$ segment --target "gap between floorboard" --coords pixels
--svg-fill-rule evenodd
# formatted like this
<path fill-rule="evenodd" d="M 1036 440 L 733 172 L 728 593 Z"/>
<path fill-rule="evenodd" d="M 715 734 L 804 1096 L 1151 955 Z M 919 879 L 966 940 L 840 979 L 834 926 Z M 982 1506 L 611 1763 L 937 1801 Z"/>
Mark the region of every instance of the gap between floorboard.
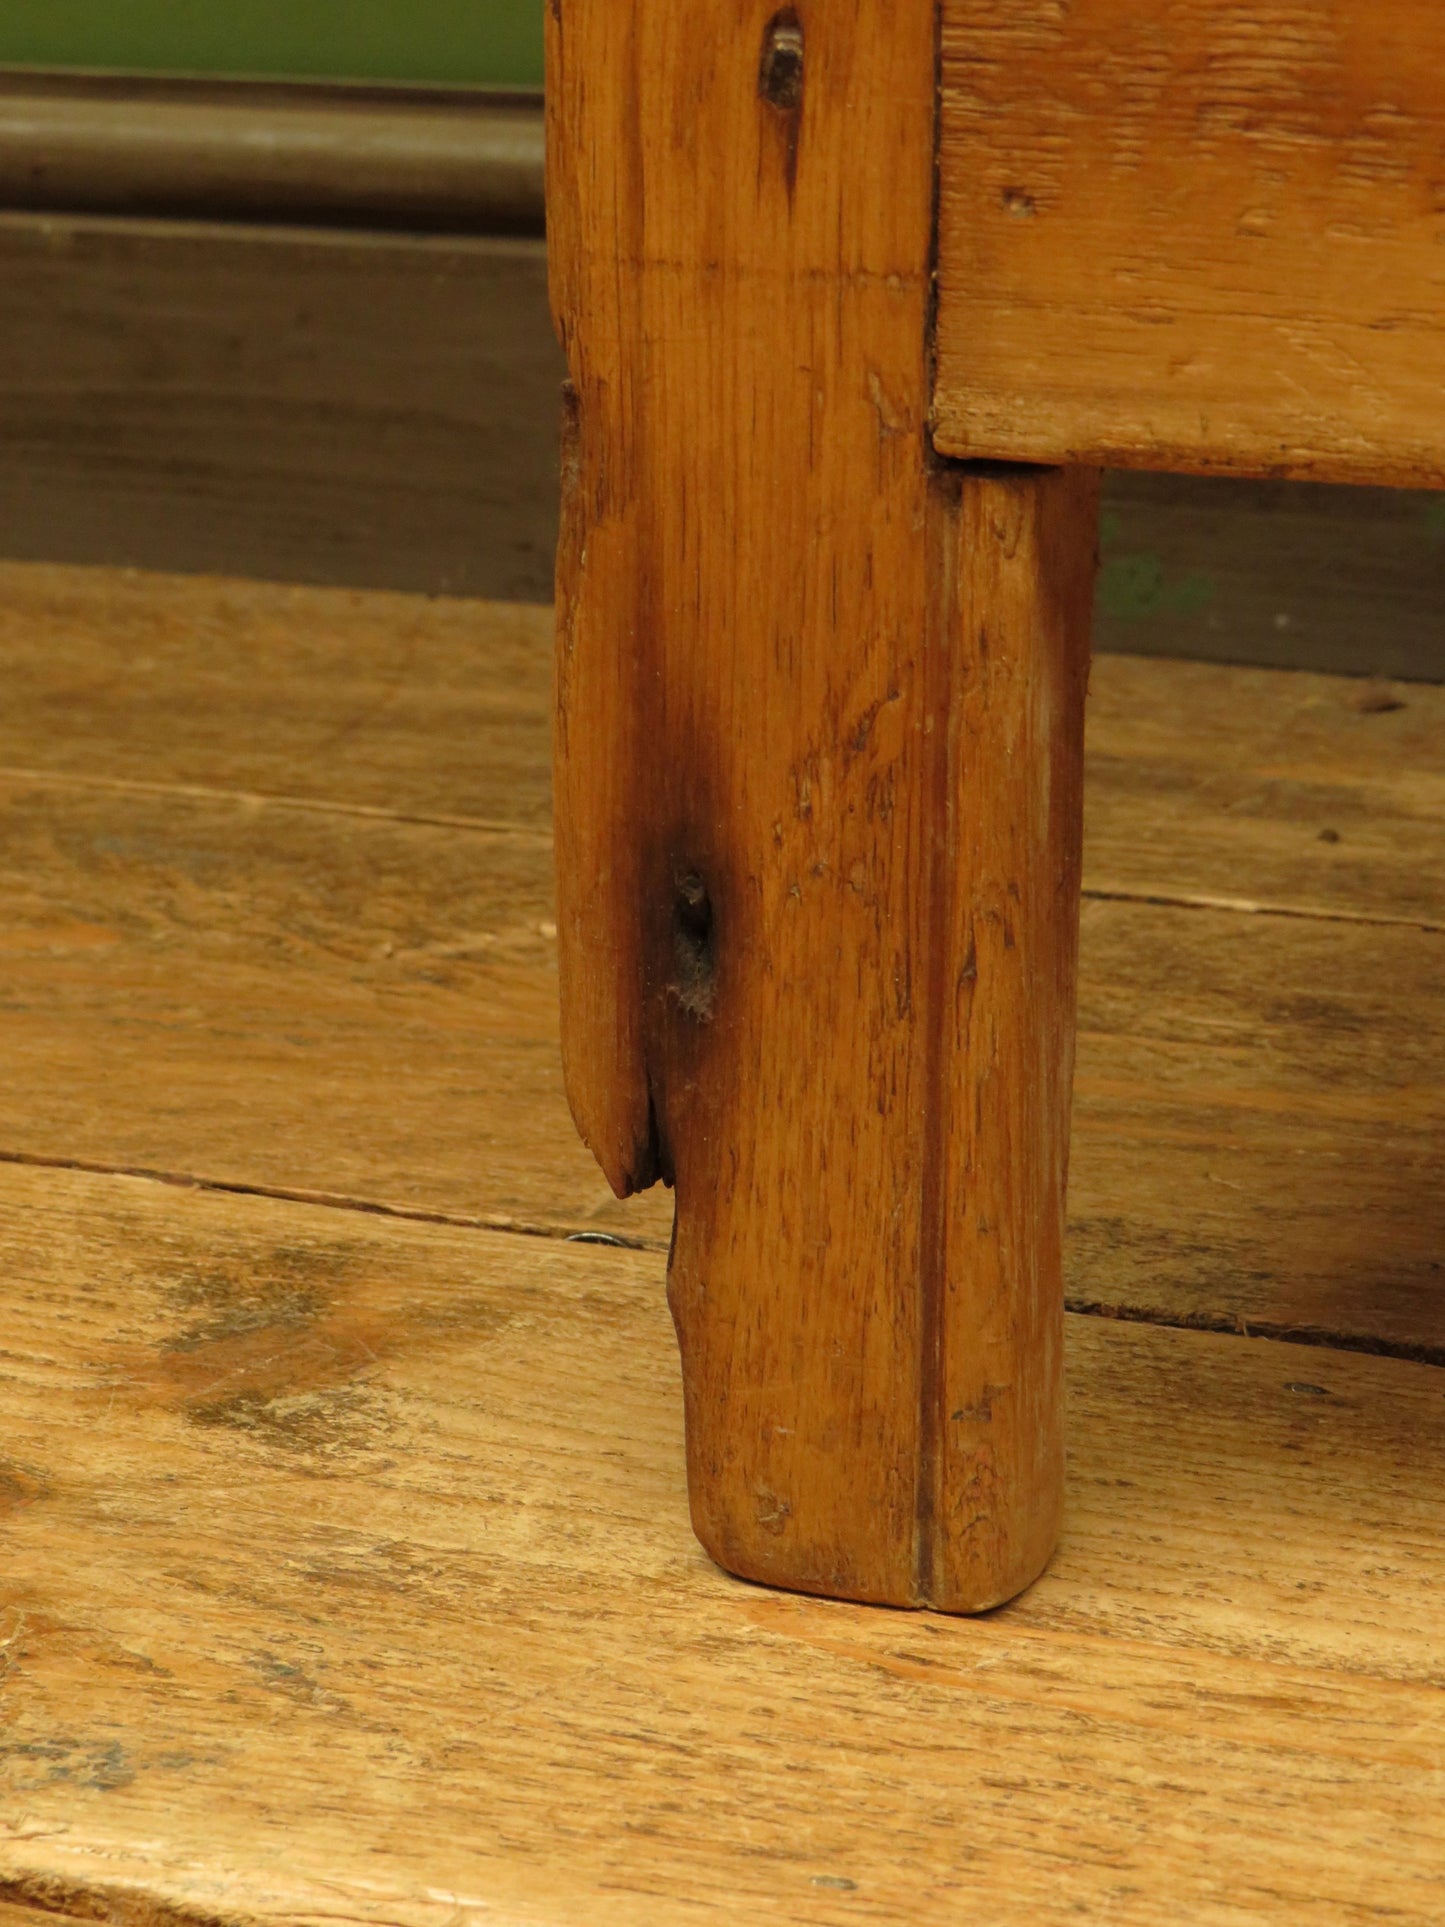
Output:
<path fill-rule="evenodd" d="M 96 777 L 0 765 L 0 780 L 42 784 L 52 787 L 160 797 L 173 796 L 192 801 L 225 802 L 327 815 L 459 829 L 543 844 L 550 847 L 554 841 L 551 830 L 499 820 L 449 814 L 406 811 L 371 805 L 197 785 L 148 782 L 142 779 Z"/>
<path fill-rule="evenodd" d="M 1169 1316 L 1156 1310 L 1066 1296 L 1066 1310 L 1071 1314 L 1105 1321 L 1147 1325 L 1161 1328 L 1290 1344 L 1321 1350 L 1395 1359 L 1439 1368 L 1445 1366 L 1445 1346 L 1385 1339 L 1366 1334 L 1338 1333 L 1276 1321 L 1262 1321 L 1200 1311 Z"/>
<path fill-rule="evenodd" d="M 611 1233 L 569 1232 L 557 1226 L 534 1223 L 501 1214 L 464 1214 L 353 1197 L 349 1194 L 219 1179 L 153 1168 L 0 1149 L 0 1165 L 128 1178 L 176 1188 L 295 1203 L 403 1221 L 566 1241 L 602 1243 L 633 1250 L 666 1250 L 661 1240 L 631 1240 Z"/>
<path fill-rule="evenodd" d="M 633 1239 L 611 1232 L 573 1230 L 496 1215 L 461 1214 L 358 1198 L 347 1194 L 216 1179 L 190 1174 L 5 1150 L 0 1150 L 0 1164 L 132 1179 L 182 1189 L 295 1203 L 401 1221 L 662 1254 L 668 1247 L 663 1239 Z M 1158 1310 L 1065 1295 L 1065 1310 L 1074 1316 L 1224 1336 L 1280 1342 L 1331 1351 L 1381 1357 L 1445 1368 L 1445 1346 L 1421 1344 L 1202 1312 L 1170 1316 Z"/>
<path fill-rule="evenodd" d="M 1248 899 L 1199 894 L 1133 890 L 1085 885 L 1082 891 L 1083 900 L 1198 910 L 1252 916 L 1285 918 L 1302 921 L 1410 929 L 1428 934 L 1445 934 L 1445 921 L 1372 912 L 1314 908 L 1303 905 L 1274 904 Z"/>

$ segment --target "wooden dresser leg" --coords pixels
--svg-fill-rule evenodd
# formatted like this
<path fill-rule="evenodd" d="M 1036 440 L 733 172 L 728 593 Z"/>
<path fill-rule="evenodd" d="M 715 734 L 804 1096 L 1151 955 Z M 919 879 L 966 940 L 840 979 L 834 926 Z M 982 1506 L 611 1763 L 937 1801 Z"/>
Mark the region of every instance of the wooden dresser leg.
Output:
<path fill-rule="evenodd" d="M 683 1353 L 691 1509 L 703 1545 L 734 1573 L 849 1599 L 978 1611 L 1033 1579 L 1053 1548 L 1060 1500 L 1061 1239 L 1069 1112 L 1079 871 L 1082 716 L 1096 524 L 1095 478 L 1083 473 L 946 468 L 932 457 L 927 428 L 934 83 L 933 0 L 814 0 L 783 10 L 729 0 L 553 0 L 549 22 L 549 204 L 554 304 L 571 371 L 558 620 L 556 768 L 564 1056 L 577 1123 L 620 1194 L 663 1178 L 678 1194 L 669 1292 Z"/>

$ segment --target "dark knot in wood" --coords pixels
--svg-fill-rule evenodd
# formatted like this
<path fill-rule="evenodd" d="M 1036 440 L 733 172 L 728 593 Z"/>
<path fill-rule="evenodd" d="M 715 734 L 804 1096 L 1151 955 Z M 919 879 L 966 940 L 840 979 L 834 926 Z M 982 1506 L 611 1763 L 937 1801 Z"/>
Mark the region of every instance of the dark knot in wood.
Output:
<path fill-rule="evenodd" d="M 670 992 L 682 1011 L 701 1023 L 711 1020 L 715 997 L 714 921 L 712 905 L 704 882 L 696 872 L 688 871 L 676 877 L 673 912 L 673 938 L 674 966 Z"/>
<path fill-rule="evenodd" d="M 795 113 L 802 105 L 804 73 L 804 36 L 801 21 L 795 9 L 786 7 L 771 18 L 764 33 L 758 84 L 759 95 L 773 107 L 785 113 Z"/>

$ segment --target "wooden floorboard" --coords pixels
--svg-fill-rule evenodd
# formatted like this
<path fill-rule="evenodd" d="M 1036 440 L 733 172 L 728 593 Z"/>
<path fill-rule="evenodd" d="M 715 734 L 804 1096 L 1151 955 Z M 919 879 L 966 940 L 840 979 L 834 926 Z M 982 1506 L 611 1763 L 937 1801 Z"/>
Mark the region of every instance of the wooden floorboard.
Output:
<path fill-rule="evenodd" d="M 1445 1580 L 1445 1488 L 1424 1470 L 1445 1448 L 1442 1374 L 1422 1365 L 1076 1318 L 1069 1331 L 1072 1465 L 1066 1538 L 1051 1571 L 1016 1607 L 972 1623 L 787 1598 L 725 1578 L 691 1540 L 681 1468 L 679 1387 L 659 1254 L 602 1251 L 102 1177 L 0 1172 L 0 1253 L 15 1295 L 0 1363 L 7 1554 L 0 1590 L 5 1706 L 0 1872 L 17 1898 L 31 1885 L 234 1920 L 437 1922 L 900 1921 L 978 1911 L 1031 1920 L 1351 1921 L 1436 1919 L 1445 1716 L 1438 1599 Z"/>
<path fill-rule="evenodd" d="M 1438 686 L 1103 655 L 1094 664 L 1087 725 L 1086 888 L 1095 894 L 1145 895 L 1445 928 L 1445 690 Z"/>
<path fill-rule="evenodd" d="M 1445 1360 L 1445 1189 L 1440 1180 L 1445 1117 L 1445 938 L 1415 930 L 1096 902 L 1085 904 L 1067 1274 L 1071 1303 L 1114 1307 L 1125 1313 L 1380 1344 Z"/>
<path fill-rule="evenodd" d="M 611 1196 L 571 1131 L 561 1093 L 548 849 L 534 837 L 220 802 L 75 792 L 0 780 L 0 872 L 8 902 L 0 947 L 0 992 L 7 1004 L 7 1076 L 0 1097 L 0 1150 L 184 1172 L 228 1182 L 339 1193 L 410 1207 L 576 1228 Z"/>
<path fill-rule="evenodd" d="M 6 666 L 6 700 L 0 707 L 0 765 L 79 777 L 213 789 L 549 828 L 550 608 L 117 570 L 0 563 L 0 654 Z"/>
<path fill-rule="evenodd" d="M 9 1052 L 0 1101 L 0 1152 L 186 1175 L 566 1233 L 590 1228 L 664 1245 L 671 1225 L 667 1194 L 616 1204 L 567 1120 L 557 1061 L 547 776 L 548 628 L 544 612 L 475 603 L 14 567 L 0 573 L 0 633 L 11 693 L 0 720 L 0 863 L 10 907 L 0 953 Z M 1105 656 L 1097 663 L 1089 725 L 1088 853 L 1069 1275 L 1070 1301 L 1133 1316 L 1274 1331 L 1445 1358 L 1445 1189 L 1438 1181 L 1445 1094 L 1445 690 Z"/>
<path fill-rule="evenodd" d="M 539 607 L 0 562 L 0 649 L 7 667 L 6 701 L 0 708 L 0 766 L 84 777 L 215 788 L 535 826 L 549 824 L 550 611 Z M 1094 666 L 1089 706 L 1088 883 L 1093 889 L 1185 895 L 1445 924 L 1445 688 L 1100 654 Z"/>
<path fill-rule="evenodd" d="M 1445 1202 L 1445 697 L 1429 688 L 1102 658 L 1095 671 L 1069 1291 L 1070 1476 L 1065 1541 L 1044 1579 L 1015 1605 L 976 1623 L 810 1602 L 739 1584 L 709 1566 L 687 1524 L 677 1360 L 664 1295 L 667 1195 L 616 1204 L 569 1127 L 558 1074 L 546 760 L 547 617 L 483 604 L 27 568 L 0 570 L 0 1022 L 0 1291 L 0 1927 L 363 1922 L 395 1927 L 1023 1919 L 1043 1923 L 1435 1923 L 1445 1839 Z M 565 1242 L 581 1229 L 635 1239 L 634 1251 Z"/>
<path fill-rule="evenodd" d="M 198 1176 L 218 1183 L 321 1194 L 556 1232 L 600 1229 L 665 1245 L 672 1207 L 665 1191 L 617 1204 L 569 1125 L 559 1075 L 549 850 L 541 838 L 202 798 L 112 793 L 0 778 L 0 873 L 8 908 L 0 943 L 0 993 L 6 1009 L 7 1075 L 0 1092 L 0 1153 Z M 1072 1299 L 1124 1312 L 1339 1337 L 1445 1357 L 1445 1193 L 1437 1174 L 1445 1121 L 1445 938 L 1418 930 L 1099 900 L 1085 906 L 1069 1289 Z"/>

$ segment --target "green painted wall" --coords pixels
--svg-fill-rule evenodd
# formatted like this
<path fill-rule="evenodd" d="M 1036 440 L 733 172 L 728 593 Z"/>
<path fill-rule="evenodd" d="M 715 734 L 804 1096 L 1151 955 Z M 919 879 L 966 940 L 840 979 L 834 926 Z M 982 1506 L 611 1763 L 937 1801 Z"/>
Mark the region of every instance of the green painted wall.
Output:
<path fill-rule="evenodd" d="M 542 0 L 0 0 L 0 64 L 101 68 L 164 73 L 282 75 L 501 85 L 538 85 L 542 77 Z"/>

